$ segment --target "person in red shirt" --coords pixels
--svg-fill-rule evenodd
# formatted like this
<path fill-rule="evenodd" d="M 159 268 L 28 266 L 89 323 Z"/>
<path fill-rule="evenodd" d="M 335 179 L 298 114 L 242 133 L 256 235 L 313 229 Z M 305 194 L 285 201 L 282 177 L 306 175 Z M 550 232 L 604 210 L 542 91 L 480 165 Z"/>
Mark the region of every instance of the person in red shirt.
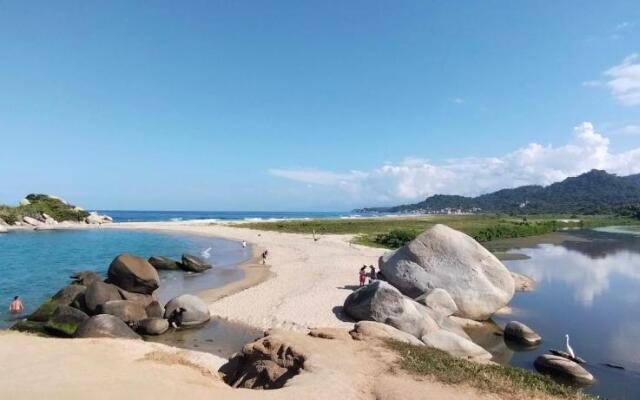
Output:
<path fill-rule="evenodd" d="M 364 266 L 360 269 L 359 274 L 359 286 L 364 286 L 366 279 L 366 270 L 365 272 L 366 266 Z"/>

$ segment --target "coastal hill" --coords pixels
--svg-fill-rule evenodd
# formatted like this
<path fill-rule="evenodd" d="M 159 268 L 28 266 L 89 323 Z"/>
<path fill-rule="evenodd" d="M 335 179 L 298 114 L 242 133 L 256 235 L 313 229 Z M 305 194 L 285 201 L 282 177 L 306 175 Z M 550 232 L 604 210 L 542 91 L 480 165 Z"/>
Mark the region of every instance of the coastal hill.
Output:
<path fill-rule="evenodd" d="M 87 212 L 82 208 L 71 204 L 59 197 L 47 194 L 30 194 L 21 200 L 17 206 L 0 205 L 0 228 L 7 226 L 22 226 L 41 227 L 47 225 L 56 225 L 60 223 L 71 224 L 80 224 L 84 223 L 93 224 L 98 224 L 112 221 L 111 217 L 99 215 L 94 212 Z"/>
<path fill-rule="evenodd" d="M 559 213 L 592 214 L 612 212 L 622 207 L 640 203 L 640 174 L 625 176 L 619 176 L 594 169 L 586 173 L 546 186 L 530 185 L 500 190 L 475 197 L 468 197 L 456 195 L 433 195 L 418 203 L 387 207 L 374 207 L 355 210 L 357 212 L 411 213 L 491 212 L 504 212 L 520 214 Z"/>

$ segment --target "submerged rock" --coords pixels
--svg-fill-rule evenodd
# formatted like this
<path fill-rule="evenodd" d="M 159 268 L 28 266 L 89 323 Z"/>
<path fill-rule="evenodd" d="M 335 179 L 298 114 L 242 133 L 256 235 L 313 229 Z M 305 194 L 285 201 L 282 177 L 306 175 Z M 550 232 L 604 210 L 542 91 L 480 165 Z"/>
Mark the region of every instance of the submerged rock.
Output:
<path fill-rule="evenodd" d="M 165 312 L 164 317 L 171 322 L 175 322 L 178 327 L 189 327 L 202 325 L 210 320 L 210 313 L 206 303 L 202 300 L 194 295 L 185 294 L 176 297 L 168 302 L 165 306 Z"/>
<path fill-rule="evenodd" d="M 439 224 L 427 230 L 402 248 L 384 255 L 380 260 L 380 269 L 388 281 L 406 295 L 415 298 L 436 288 L 441 288 L 447 291 L 454 301 L 458 309 L 455 315 L 476 320 L 485 320 L 509 302 L 514 293 L 514 282 L 510 273 L 498 259 L 470 236 L 443 225 Z"/>
<path fill-rule="evenodd" d="M 549 354 L 544 354 L 535 359 L 534 366 L 540 372 L 564 380 L 580 384 L 589 384 L 594 381 L 594 377 L 588 371 L 578 364 L 566 358 Z"/>
<path fill-rule="evenodd" d="M 202 272 L 212 268 L 212 265 L 205 260 L 199 257 L 192 255 L 186 254 L 182 254 L 182 261 L 179 267 L 184 270 L 190 272 Z"/>
<path fill-rule="evenodd" d="M 108 280 L 120 288 L 130 292 L 146 294 L 150 294 L 158 288 L 160 281 L 158 273 L 149 262 L 139 257 L 128 254 L 121 254 L 114 259 L 111 263 L 108 270 Z"/>
<path fill-rule="evenodd" d="M 511 340 L 527 345 L 538 345 L 541 341 L 541 337 L 534 331 L 526 325 L 520 322 L 516 321 L 510 321 L 506 326 L 504 330 L 504 335 L 505 339 Z"/>
<path fill-rule="evenodd" d="M 160 256 L 153 256 L 148 259 L 148 261 L 155 269 L 160 270 L 176 270 L 180 269 L 179 262 L 168 257 Z"/>
<path fill-rule="evenodd" d="M 47 332 L 55 336 L 72 337 L 75 333 L 79 325 L 89 318 L 87 314 L 75 308 L 65 305 L 59 305 L 58 307 L 49 320 L 45 323 L 44 328 Z"/>
<path fill-rule="evenodd" d="M 375 281 L 370 284 L 362 287 L 350 294 L 344 302 L 344 311 L 357 321 L 364 320 L 375 321 L 387 324 L 418 338 L 440 328 L 437 324 L 428 314 L 423 306 L 401 294 L 398 290 L 385 281 Z"/>
<path fill-rule="evenodd" d="M 103 314 L 99 314 L 88 319 L 81 324 L 76 331 L 74 337 L 81 338 L 101 337 L 116 338 L 141 339 L 139 338 L 141 337 L 132 330 L 121 320 L 113 315 Z"/>
<path fill-rule="evenodd" d="M 469 340 L 448 331 L 441 329 L 422 337 L 422 340 L 427 346 L 439 349 L 446 352 L 452 356 L 478 362 L 486 362 L 492 359 L 492 355 L 483 348 Z"/>

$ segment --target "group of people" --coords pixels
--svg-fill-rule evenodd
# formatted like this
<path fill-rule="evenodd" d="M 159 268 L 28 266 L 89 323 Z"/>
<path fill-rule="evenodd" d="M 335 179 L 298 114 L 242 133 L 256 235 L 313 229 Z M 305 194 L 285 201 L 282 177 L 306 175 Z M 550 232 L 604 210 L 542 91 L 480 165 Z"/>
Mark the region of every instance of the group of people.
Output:
<path fill-rule="evenodd" d="M 375 267 L 373 265 L 367 266 L 368 265 L 364 265 L 360 268 L 359 273 L 359 286 L 363 286 L 365 285 L 367 276 L 369 277 L 369 283 L 370 283 L 377 279 L 377 275 Z M 367 275 L 366 269 L 368 268 L 369 269 L 369 273 Z"/>

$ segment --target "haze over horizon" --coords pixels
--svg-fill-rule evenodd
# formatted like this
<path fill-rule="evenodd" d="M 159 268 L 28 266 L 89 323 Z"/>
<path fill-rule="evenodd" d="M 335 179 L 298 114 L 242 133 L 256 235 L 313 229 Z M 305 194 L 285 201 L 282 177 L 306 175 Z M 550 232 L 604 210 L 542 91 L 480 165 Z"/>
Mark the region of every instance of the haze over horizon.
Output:
<path fill-rule="evenodd" d="M 596 4 L 571 1 L 548 5 L 491 1 L 474 4 L 415 2 L 242 2 L 194 1 L 180 5 L 170 2 L 61 2 L 0 3 L 0 111 L 0 183 L 0 203 L 14 204 L 29 192 L 52 193 L 90 209 L 199 210 L 337 210 L 415 202 L 437 193 L 471 195 L 528 184 L 548 184 L 597 168 L 621 175 L 640 173 L 640 5 L 636 0 Z"/>

